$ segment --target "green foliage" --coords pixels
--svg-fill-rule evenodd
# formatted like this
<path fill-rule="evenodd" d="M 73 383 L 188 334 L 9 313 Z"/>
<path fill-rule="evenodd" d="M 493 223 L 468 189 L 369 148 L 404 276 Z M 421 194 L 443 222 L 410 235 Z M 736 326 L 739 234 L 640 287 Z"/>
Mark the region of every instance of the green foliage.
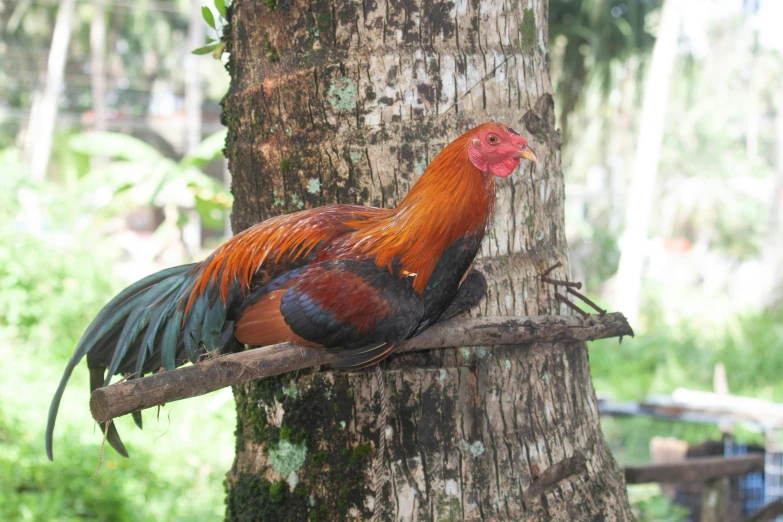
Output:
<path fill-rule="evenodd" d="M 667 237 L 685 238 L 692 244 L 707 243 L 711 251 L 738 262 L 760 257 L 770 217 L 769 180 L 774 179 L 777 159 L 774 125 L 760 126 L 754 139 L 750 137 L 753 117 L 763 118 L 761 114 L 774 114 L 780 119 L 782 108 L 777 101 L 778 85 L 783 73 L 779 52 L 755 50 L 749 45 L 738 45 L 743 33 L 732 19 L 712 28 L 710 43 L 712 52 L 678 60 L 675 64 L 668 112 L 679 117 L 667 119 L 659 171 L 665 176 L 656 205 L 659 209 L 654 232 Z M 751 152 L 755 139 L 757 151 Z"/>
<path fill-rule="evenodd" d="M 631 501 L 634 509 L 634 513 L 638 522 L 685 522 L 689 520 L 689 511 L 687 508 L 673 504 L 669 499 L 662 494 L 659 485 L 638 485 L 640 486 L 629 486 L 629 498 Z"/>
<path fill-rule="evenodd" d="M 71 136 L 68 143 L 73 150 L 87 156 L 97 157 L 104 156 L 129 161 L 149 162 L 159 160 L 162 156 L 154 147 L 138 139 L 126 134 L 103 132 L 87 132 Z"/>
<path fill-rule="evenodd" d="M 692 323 L 669 326 L 660 319 L 653 319 L 647 334 L 631 339 L 625 338 L 620 346 L 615 339 L 596 341 L 590 344 L 591 373 L 597 393 L 619 401 L 640 399 L 652 394 L 669 394 L 679 387 L 706 390 L 711 390 L 714 364 L 721 362 L 728 368 L 728 383 L 732 394 L 757 397 L 775 401 L 783 401 L 783 389 L 779 377 L 783 370 L 783 353 L 769 348 L 783 344 L 783 311 L 768 311 L 744 316 L 729 321 L 724 328 L 707 327 Z M 606 418 L 602 420 L 603 431 L 616 458 L 622 463 L 649 463 L 649 442 L 652 436 L 672 436 L 694 444 L 710 440 L 720 440 L 720 433 L 716 426 L 633 417 L 620 419 Z M 738 428 L 734 435 L 742 442 L 763 444 L 762 435 Z"/>
<path fill-rule="evenodd" d="M 0 380 L 0 520 L 103 520 L 108 521 L 215 520 L 221 518 L 224 511 L 221 483 L 232 459 L 233 410 L 230 392 L 218 393 L 164 409 L 157 420 L 152 412 L 145 412 L 145 432 L 135 429 L 130 418 L 118 420 L 132 459 L 122 459 L 107 446 L 100 474 L 92 478 L 98 466 L 102 434 L 95 428 L 88 411 L 87 374 L 84 366 L 77 368 L 63 401 L 55 433 L 55 462 L 48 462 L 42 449 L 48 405 L 66 361 L 87 324 L 108 299 L 128 282 L 111 270 L 120 252 L 102 232 L 99 225 L 113 217 L 110 213 L 96 214 L 90 200 L 103 185 L 91 186 L 78 154 L 72 152 L 74 163 L 58 163 L 59 180 L 36 184 L 30 178 L 17 150 L 0 150 L 0 270 L 0 357 L 9 369 Z M 143 147 L 136 151 L 143 157 Z"/>
<path fill-rule="evenodd" d="M 70 191 L 36 185 L 32 183 L 16 152 L 10 149 L 0 152 L 0 169 L 4 174 L 0 179 L 0 329 L 8 335 L 34 341 L 34 346 L 45 346 L 57 339 L 73 339 L 79 335 L 93 314 L 105 300 L 113 288 L 107 264 L 100 261 L 101 254 L 107 253 L 108 249 L 88 248 L 69 237 L 55 224 L 69 221 L 73 209 L 66 200 Z M 36 207 L 45 205 L 50 211 L 43 215 Z M 39 230 L 29 230 L 37 222 Z M 28 221 L 22 221 L 26 213 Z"/>
<path fill-rule="evenodd" d="M 202 6 L 202 17 L 207 24 L 215 33 L 215 37 L 205 36 L 205 45 L 190 52 L 196 55 L 203 55 L 212 53 L 214 59 L 220 60 L 227 43 L 223 39 L 223 33 L 227 17 L 227 8 L 225 0 L 214 0 L 214 6 L 218 14 L 217 21 L 210 7 L 206 6 Z"/>
<path fill-rule="evenodd" d="M 558 79 L 555 88 L 561 125 L 568 140 L 568 117 L 582 102 L 585 89 L 588 84 L 595 81 L 599 84 L 604 98 L 608 97 L 614 81 L 613 65 L 626 60 L 631 56 L 643 54 L 652 48 L 654 37 L 648 30 L 646 20 L 649 14 L 658 10 L 662 2 L 658 0 L 555 0 L 550 2 L 549 31 L 554 56 L 553 69 Z"/>
<path fill-rule="evenodd" d="M 214 16 L 211 11 L 209 7 L 202 6 L 202 16 L 206 22 L 212 29 L 216 29 L 215 20 Z"/>
<path fill-rule="evenodd" d="M 224 18 L 224 19 L 227 18 L 227 11 L 226 7 L 225 0 L 214 0 L 214 4 L 220 16 Z"/>
<path fill-rule="evenodd" d="M 85 519 L 108 521 L 134 519 L 132 505 L 125 498 L 127 494 L 123 479 L 115 474 L 101 474 L 88 489 L 80 484 L 95 472 L 96 462 L 80 458 L 86 448 L 69 444 L 53 466 L 41 452 L 40 445 L 24 438 L 24 434 L 13 418 L 3 415 L 0 419 L 0 490 L 6 494 L 0 494 L 0 517 L 4 520 L 48 520 L 55 512 L 60 520 Z M 128 477 L 127 484 L 134 481 Z M 117 463 L 111 459 L 113 467 Z"/>
<path fill-rule="evenodd" d="M 99 444 L 85 443 L 74 437 L 62 438 L 56 462 L 52 463 L 43 454 L 37 433 L 32 432 L 3 407 L 0 411 L 0 502 L 0 520 L 92 520 L 109 522 L 159 520 L 161 516 L 169 521 L 178 514 L 192 520 L 210 520 L 220 512 L 214 509 L 210 515 L 176 507 L 179 499 L 188 496 L 187 483 L 169 481 L 149 471 L 154 454 L 135 448 L 132 462 L 107 452 L 102 472 L 91 479 L 97 469 Z"/>
<path fill-rule="evenodd" d="M 132 456 L 130 460 L 120 457 L 107 446 L 100 473 L 94 477 L 99 462 L 101 435 L 90 420 L 87 405 L 87 381 L 82 373 L 73 385 L 78 388 L 78 399 L 70 398 L 61 414 L 56 433 L 55 462 L 48 462 L 42 446 L 45 415 L 54 382 L 65 363 L 62 357 L 47 361 L 41 353 L 13 352 L 10 346 L 21 347 L 18 340 L 1 339 L 0 354 L 7 360 L 13 358 L 14 372 L 7 374 L 0 390 L 0 520 L 97 520 L 101 521 L 216 520 L 223 515 L 222 479 L 230 463 L 231 453 L 219 450 L 212 456 L 199 451 L 195 447 L 218 443 L 230 445 L 230 400 L 224 413 L 217 416 L 204 400 L 190 404 L 187 408 L 207 407 L 211 414 L 198 413 L 196 418 L 209 424 L 189 434 L 185 416 L 176 414 L 172 420 L 164 412 L 163 422 L 156 422 L 148 416 L 145 428 L 148 433 L 131 430 L 132 422 L 121 422 L 121 427 Z M 222 429 L 218 439 L 211 438 Z"/>
<path fill-rule="evenodd" d="M 672 325 L 653 315 L 646 334 L 631 339 L 595 341 L 589 344 L 591 371 L 596 392 L 615 401 L 636 400 L 655 394 L 669 394 L 679 387 L 711 391 L 714 364 L 722 362 L 728 370 L 728 383 L 732 394 L 756 397 L 783 402 L 783 387 L 780 382 L 780 375 L 783 371 L 783 352 L 769 348 L 783 344 L 783 311 L 778 310 L 744 315 L 730 320 L 721 328 L 690 322 Z M 650 462 L 649 444 L 652 436 L 673 437 L 694 444 L 722 439 L 717 425 L 669 421 L 644 417 L 605 418 L 601 422 L 603 432 L 615 458 L 622 464 L 640 464 Z M 687 513 L 671 503 L 657 491 L 633 486 L 628 490 L 638 520 L 655 521 L 681 521 Z M 733 434 L 737 440 L 750 444 L 764 444 L 764 435 L 736 426 Z"/>
<path fill-rule="evenodd" d="M 590 344 L 592 374 L 597 392 L 610 392 L 615 399 L 625 400 L 636 399 L 655 393 L 669 393 L 679 386 L 711 390 L 714 364 L 722 362 L 729 368 L 728 379 L 732 393 L 759 397 L 783 402 L 783 388 L 780 384 L 780 375 L 783 371 L 783 352 L 769 348 L 783 344 L 783 311 L 778 310 L 744 315 L 729 321 L 724 327 L 704 326 L 689 322 L 672 326 L 654 318 L 646 334 L 632 339 L 625 338 L 620 346 L 616 340 L 600 340 Z"/>
<path fill-rule="evenodd" d="M 193 202 L 205 225 L 220 231 L 233 202 L 230 192 L 223 184 L 203 173 L 200 169 L 209 163 L 221 157 L 227 131 L 222 130 L 204 139 L 194 150 L 178 162 L 164 156 L 151 146 L 132 136 L 106 132 L 88 132 L 72 136 L 68 142 L 72 150 L 89 157 L 111 157 L 116 159 L 105 167 L 93 169 L 82 181 L 82 192 L 101 186 L 113 193 L 110 204 L 103 209 L 115 214 L 134 207 L 152 205 L 177 207 L 189 193 L 194 198 Z"/>

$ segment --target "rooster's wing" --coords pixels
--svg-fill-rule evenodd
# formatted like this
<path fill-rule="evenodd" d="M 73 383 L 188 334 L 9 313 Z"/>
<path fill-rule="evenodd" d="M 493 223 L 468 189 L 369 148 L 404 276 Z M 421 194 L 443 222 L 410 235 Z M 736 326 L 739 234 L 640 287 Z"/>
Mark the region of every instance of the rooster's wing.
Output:
<path fill-rule="evenodd" d="M 242 343 L 252 345 L 267 345 L 282 342 L 293 342 L 326 349 L 342 356 L 336 367 L 359 367 L 374 363 L 390 354 L 398 343 L 412 335 L 425 313 L 421 297 L 414 289 L 409 278 L 401 278 L 389 272 L 386 267 L 378 267 L 374 263 L 346 260 L 332 260 L 305 267 L 285 283 L 263 295 L 254 296 L 236 323 L 235 336 Z"/>

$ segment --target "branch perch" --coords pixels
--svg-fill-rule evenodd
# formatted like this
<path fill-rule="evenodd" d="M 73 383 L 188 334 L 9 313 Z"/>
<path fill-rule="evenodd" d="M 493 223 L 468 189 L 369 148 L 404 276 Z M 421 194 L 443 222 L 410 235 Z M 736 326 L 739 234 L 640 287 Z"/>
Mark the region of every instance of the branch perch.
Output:
<path fill-rule="evenodd" d="M 323 365 L 338 361 L 339 357 L 322 350 L 302 347 L 292 343 L 283 343 L 219 357 L 192 365 L 96 389 L 90 397 L 90 409 L 96 422 L 104 422 L 132 412 L 208 393 L 226 387 L 306 368 Z M 525 344 L 545 342 L 575 342 L 614 337 L 633 336 L 633 332 L 622 313 L 612 313 L 601 316 L 592 315 L 585 319 L 573 316 L 494 317 L 454 319 L 433 325 L 419 335 L 400 344 L 395 352 L 404 352 L 447 347 Z"/>

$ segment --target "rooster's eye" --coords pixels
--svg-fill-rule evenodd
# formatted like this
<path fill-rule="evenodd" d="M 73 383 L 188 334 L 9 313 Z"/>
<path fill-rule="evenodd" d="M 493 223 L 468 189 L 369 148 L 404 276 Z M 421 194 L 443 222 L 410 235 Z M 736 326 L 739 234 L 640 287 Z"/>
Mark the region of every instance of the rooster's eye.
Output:
<path fill-rule="evenodd" d="M 490 144 L 494 144 L 493 145 L 498 143 L 498 138 L 494 135 L 490 134 L 487 138 L 487 140 Z"/>

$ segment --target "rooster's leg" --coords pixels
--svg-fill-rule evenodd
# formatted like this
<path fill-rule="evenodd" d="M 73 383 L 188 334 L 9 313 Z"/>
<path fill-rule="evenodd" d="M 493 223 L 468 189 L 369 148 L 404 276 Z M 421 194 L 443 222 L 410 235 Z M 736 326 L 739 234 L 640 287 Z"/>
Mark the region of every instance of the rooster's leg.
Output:
<path fill-rule="evenodd" d="M 487 285 L 486 280 L 482 273 L 476 270 L 471 270 L 464 280 L 459 289 L 457 294 L 446 310 L 441 316 L 440 320 L 449 319 L 466 312 L 478 304 L 485 295 L 487 290 Z"/>
<path fill-rule="evenodd" d="M 563 265 L 559 262 L 542 272 L 541 280 L 546 283 L 553 285 L 555 288 L 555 298 L 560 302 L 564 303 L 570 308 L 586 318 L 589 315 L 574 304 L 561 294 L 557 292 L 557 287 L 560 286 L 566 287 L 568 293 L 573 295 L 591 307 L 598 312 L 600 316 L 604 316 L 606 311 L 597 306 L 594 302 L 578 291 L 582 286 L 582 282 L 572 282 L 553 279 L 547 276 L 555 269 Z"/>

